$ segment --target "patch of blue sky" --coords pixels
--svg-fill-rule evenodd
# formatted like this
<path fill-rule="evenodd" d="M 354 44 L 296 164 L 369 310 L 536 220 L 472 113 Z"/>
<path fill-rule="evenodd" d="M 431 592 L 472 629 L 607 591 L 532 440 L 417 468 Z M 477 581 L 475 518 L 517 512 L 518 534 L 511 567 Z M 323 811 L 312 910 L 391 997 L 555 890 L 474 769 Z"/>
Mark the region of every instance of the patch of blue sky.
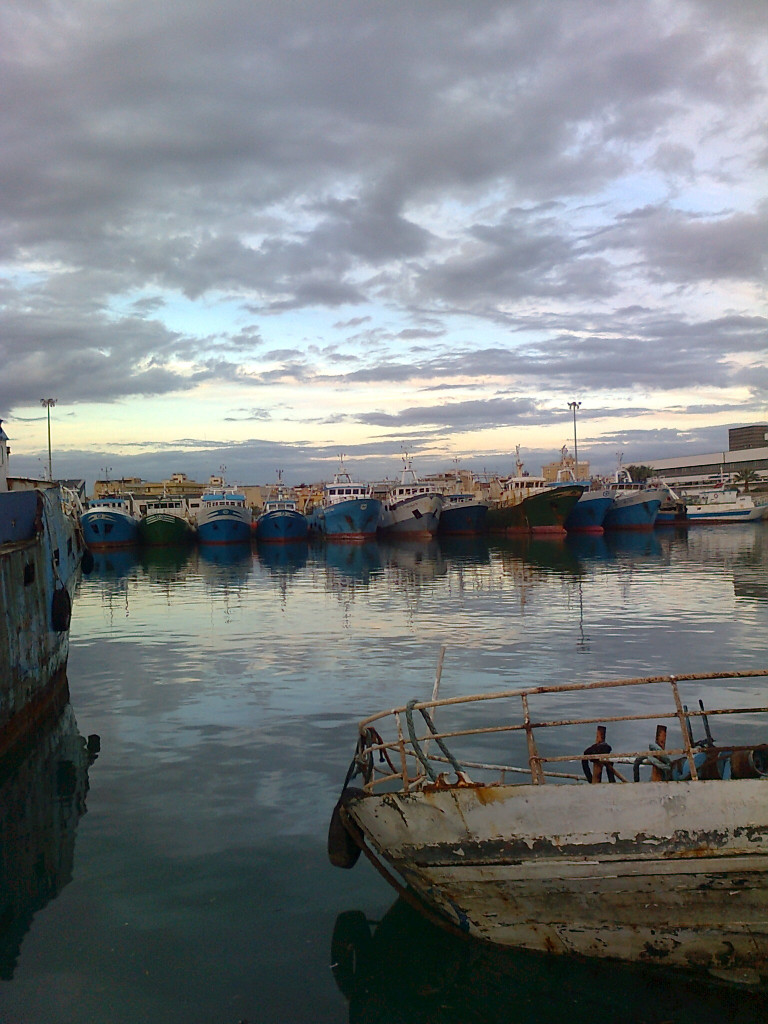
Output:
<path fill-rule="evenodd" d="M 112 297 L 109 304 L 109 314 L 116 319 L 139 317 L 158 321 L 170 330 L 184 335 L 202 338 L 221 333 L 235 333 L 242 328 L 242 304 L 240 299 L 229 296 L 214 295 L 203 299 L 190 299 L 182 294 L 163 291 L 135 289 Z"/>
<path fill-rule="evenodd" d="M 39 285 L 45 283 L 52 275 L 49 269 L 34 270 L 28 265 L 21 267 L 0 262 L 0 278 L 20 292 L 35 288 Z"/>
<path fill-rule="evenodd" d="M 605 223 L 613 223 L 615 217 L 636 210 L 663 204 L 669 196 L 669 187 L 661 176 L 639 167 L 634 173 L 624 175 L 606 184 L 600 193 L 601 208 L 600 212 Z"/>

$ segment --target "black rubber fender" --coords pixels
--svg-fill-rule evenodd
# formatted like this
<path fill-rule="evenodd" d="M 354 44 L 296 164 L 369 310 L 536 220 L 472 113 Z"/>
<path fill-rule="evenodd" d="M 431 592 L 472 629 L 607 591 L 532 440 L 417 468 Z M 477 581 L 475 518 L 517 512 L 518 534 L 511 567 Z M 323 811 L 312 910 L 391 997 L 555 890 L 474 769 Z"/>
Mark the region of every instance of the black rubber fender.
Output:
<path fill-rule="evenodd" d="M 328 830 L 327 849 L 330 862 L 333 866 L 346 869 L 352 868 L 356 863 L 360 855 L 360 844 L 363 840 L 359 830 L 347 817 L 344 821 L 341 814 L 344 804 L 351 798 L 365 795 L 363 790 L 355 787 L 346 787 L 342 792 L 333 810 Z"/>
<path fill-rule="evenodd" d="M 84 549 L 81 559 L 81 568 L 84 575 L 88 575 L 93 571 L 95 564 L 95 560 L 92 552 L 87 548 Z"/>
<path fill-rule="evenodd" d="M 71 614 L 72 608 L 70 595 L 66 588 L 60 587 L 55 590 L 52 598 L 51 615 L 51 621 L 52 629 L 57 632 L 64 632 L 69 629 L 71 618 Z"/>

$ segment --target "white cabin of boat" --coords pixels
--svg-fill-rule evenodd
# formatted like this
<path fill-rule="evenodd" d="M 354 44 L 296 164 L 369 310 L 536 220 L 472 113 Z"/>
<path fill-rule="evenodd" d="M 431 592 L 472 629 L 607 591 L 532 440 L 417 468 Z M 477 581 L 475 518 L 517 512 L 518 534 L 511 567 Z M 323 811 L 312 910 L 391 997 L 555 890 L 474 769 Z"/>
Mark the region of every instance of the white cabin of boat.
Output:
<path fill-rule="evenodd" d="M 373 497 L 373 489 L 371 484 L 360 482 L 355 482 L 345 468 L 344 469 L 343 456 L 340 461 L 340 469 L 334 474 L 333 481 L 324 487 L 324 505 L 329 506 L 345 501 L 360 499 L 365 500 Z"/>
<path fill-rule="evenodd" d="M 428 494 L 440 494 L 432 483 L 424 483 L 420 481 L 413 468 L 411 459 L 405 454 L 404 459 L 404 467 L 401 474 L 400 482 L 392 487 L 389 491 L 387 497 L 390 502 L 397 502 L 409 497 Z"/>

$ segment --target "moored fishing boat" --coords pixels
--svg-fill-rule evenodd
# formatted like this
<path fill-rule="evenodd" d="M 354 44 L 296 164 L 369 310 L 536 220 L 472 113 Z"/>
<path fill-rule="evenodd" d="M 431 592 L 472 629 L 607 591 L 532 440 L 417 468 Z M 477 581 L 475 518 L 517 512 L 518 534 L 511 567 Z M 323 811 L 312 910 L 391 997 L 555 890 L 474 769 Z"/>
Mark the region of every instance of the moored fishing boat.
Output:
<path fill-rule="evenodd" d="M 84 548 L 76 509 L 65 498 L 60 487 L 49 482 L 11 478 L 8 473 L 8 440 L 0 421 L 0 758 L 32 733 L 40 721 L 63 708 L 68 698 L 66 669 L 69 646 L 69 629 L 73 597 Z"/>
<path fill-rule="evenodd" d="M 640 530 L 650 530 L 654 527 L 659 510 L 667 495 L 664 489 L 645 485 L 633 481 L 628 471 L 620 468 L 609 488 L 613 496 L 613 502 L 606 514 L 603 525 L 605 530 L 623 529 Z"/>
<path fill-rule="evenodd" d="M 768 984 L 768 708 L 759 703 L 768 669 L 749 672 L 705 673 L 538 686 L 438 700 L 436 682 L 432 698 L 370 716 L 359 723 L 356 750 L 329 828 L 328 851 L 334 865 L 351 868 L 362 850 L 401 894 L 454 929 L 500 944 L 559 954 L 571 954 L 705 970 L 731 981 Z M 753 690 L 759 700 L 732 697 L 730 705 L 693 709 L 693 698 L 704 683 L 717 695 Z M 717 720 L 718 742 L 710 734 L 709 719 Z M 620 752 L 611 752 L 607 722 Z M 361 774 L 362 788 L 348 785 Z M 617 714 L 623 702 L 632 713 Z"/>
<path fill-rule="evenodd" d="M 158 499 L 141 502 L 139 506 L 141 510 L 138 527 L 139 542 L 148 546 L 165 546 L 191 543 L 194 538 L 194 531 L 187 501 L 181 497 L 164 496 Z"/>
<path fill-rule="evenodd" d="M 411 460 L 406 452 L 403 457 L 404 465 L 399 482 L 389 489 L 382 505 L 379 527 L 384 533 L 422 539 L 434 536 L 437 531 L 443 504 L 443 497 L 432 484 L 421 482 L 413 469 Z"/>
<path fill-rule="evenodd" d="M 563 446 L 560 452 L 560 467 L 554 480 L 549 486 L 560 486 L 565 483 L 577 483 L 585 488 L 581 497 L 568 513 L 563 524 L 566 534 L 602 534 L 606 513 L 613 503 L 613 495 L 604 486 L 589 479 L 578 479 L 573 470 L 576 461 L 568 458 L 567 447 Z"/>
<path fill-rule="evenodd" d="M 263 511 L 256 520 L 255 533 L 257 541 L 281 543 L 301 541 L 307 538 L 309 530 L 307 517 L 299 511 L 296 501 L 282 484 L 282 476 L 278 473 L 278 483 L 276 491 L 265 503 Z"/>
<path fill-rule="evenodd" d="M 581 495 L 570 511 L 565 521 L 564 527 L 568 533 L 603 533 L 606 515 L 613 504 L 614 496 L 606 489 L 601 487 L 593 488 L 589 486 Z"/>
<path fill-rule="evenodd" d="M 580 484 L 584 489 L 577 502 L 573 505 L 564 522 L 564 527 L 567 533 L 602 533 L 604 520 L 609 509 L 613 503 L 613 494 L 607 489 L 598 485 L 593 488 L 590 480 L 577 480 L 572 468 L 564 466 L 558 471 L 555 483 L 549 486 L 560 486 L 564 484 Z"/>
<path fill-rule="evenodd" d="M 123 495 L 104 495 L 90 502 L 80 517 L 84 540 L 87 546 L 94 549 L 103 549 L 130 546 L 138 543 L 138 520 L 133 512 L 131 499 Z"/>
<path fill-rule="evenodd" d="M 252 514 L 246 502 L 245 494 L 234 488 L 227 488 L 222 481 L 206 488 L 201 497 L 196 519 L 198 541 L 203 544 L 240 544 L 249 542 L 251 534 Z"/>
<path fill-rule="evenodd" d="M 520 458 L 520 447 L 516 445 L 516 475 L 496 479 L 497 494 L 488 511 L 487 520 L 488 529 L 493 532 L 516 533 L 534 533 L 564 535 L 566 519 L 585 490 L 585 485 L 573 482 L 563 483 L 553 483 L 541 476 L 533 476 L 523 471 L 523 463 Z"/>
<path fill-rule="evenodd" d="M 332 541 L 363 541 L 376 536 L 381 514 L 381 501 L 373 495 L 373 490 L 370 484 L 355 482 L 344 468 L 342 457 L 339 470 L 333 477 L 333 481 L 325 486 L 321 506 L 316 512 L 317 530 Z"/>
<path fill-rule="evenodd" d="M 443 494 L 443 502 L 438 527 L 438 533 L 442 535 L 474 535 L 484 532 L 489 506 L 488 502 L 471 493 Z"/>
<path fill-rule="evenodd" d="M 552 534 L 564 534 L 567 518 L 585 490 L 581 484 L 549 485 L 543 478 L 515 477 L 504 481 L 505 487 L 500 497 L 489 509 L 487 517 L 487 528 L 493 532 Z"/>
<path fill-rule="evenodd" d="M 756 522 L 768 517 L 768 504 L 757 504 L 750 493 L 740 493 L 736 487 L 725 487 L 686 492 L 685 499 L 688 521 L 692 523 L 723 523 Z"/>

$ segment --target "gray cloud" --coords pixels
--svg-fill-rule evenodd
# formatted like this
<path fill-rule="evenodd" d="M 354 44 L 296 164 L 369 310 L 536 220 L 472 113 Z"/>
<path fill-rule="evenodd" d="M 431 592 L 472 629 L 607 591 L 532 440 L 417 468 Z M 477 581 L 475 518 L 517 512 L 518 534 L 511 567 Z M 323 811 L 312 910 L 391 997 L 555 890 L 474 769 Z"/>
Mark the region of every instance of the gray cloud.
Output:
<path fill-rule="evenodd" d="M 529 422 L 537 410 L 537 404 L 531 399 L 507 399 L 494 398 L 486 400 L 478 400 L 410 408 L 394 414 L 374 411 L 360 415 L 357 419 L 364 424 L 399 428 L 430 424 L 441 428 L 449 428 L 453 430 L 477 429 Z"/>
<path fill-rule="evenodd" d="M 702 281 L 724 280 L 764 282 L 768 268 L 768 203 L 762 203 L 754 213 L 746 214 L 731 213 L 716 217 L 693 216 L 667 207 L 649 207 L 629 212 L 611 231 L 604 234 L 593 245 L 593 249 L 626 248 L 636 252 L 641 258 L 651 280 L 657 283 L 672 281 L 686 283 Z"/>
<path fill-rule="evenodd" d="M 372 411 L 366 390 L 348 417 L 368 427 L 459 430 L 525 415 L 545 421 L 547 401 L 524 397 L 589 392 L 616 416 L 605 396 L 633 388 L 721 390 L 724 410 L 736 385 L 747 389 L 757 410 L 766 393 L 766 324 L 757 300 L 766 276 L 768 209 L 756 184 L 766 162 L 768 31 L 763 3 L 686 0 L 509 4 L 508 0 L 405 0 L 287 0 L 283 3 L 121 0 L 103 4 L 7 0 L 0 43 L 0 253 L 0 410 L 7 414 L 51 392 L 74 405 L 191 391 L 202 382 L 274 389 L 335 382 L 349 389 L 373 383 L 419 384 L 436 400 L 395 412 Z M 173 304 L 182 297 L 195 308 L 221 301 L 234 313 L 219 326 L 173 328 Z M 300 314 L 330 311 L 334 348 L 294 327 Z M 461 386 L 487 395 L 451 403 L 442 392 Z M 261 394 L 251 415 L 261 419 Z"/>

